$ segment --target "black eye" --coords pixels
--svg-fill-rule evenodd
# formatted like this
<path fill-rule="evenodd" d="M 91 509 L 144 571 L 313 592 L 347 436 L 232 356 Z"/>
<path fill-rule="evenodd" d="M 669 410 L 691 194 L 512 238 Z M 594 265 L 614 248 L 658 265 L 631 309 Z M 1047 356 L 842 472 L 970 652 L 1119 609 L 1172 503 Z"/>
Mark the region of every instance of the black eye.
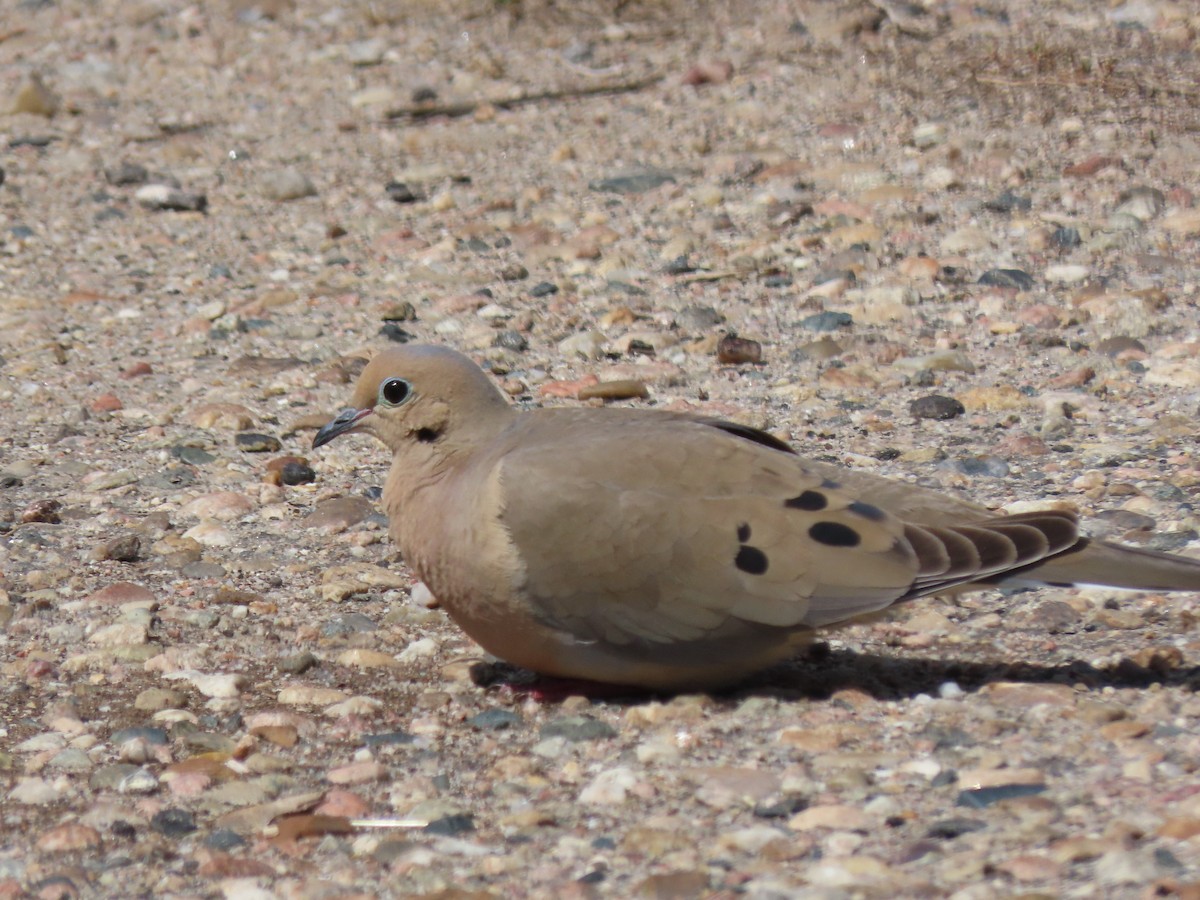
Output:
<path fill-rule="evenodd" d="M 380 390 L 380 395 L 385 402 L 391 405 L 397 405 L 405 401 L 408 397 L 411 391 L 411 387 L 408 382 L 400 378 L 391 378 L 383 383 Z"/>

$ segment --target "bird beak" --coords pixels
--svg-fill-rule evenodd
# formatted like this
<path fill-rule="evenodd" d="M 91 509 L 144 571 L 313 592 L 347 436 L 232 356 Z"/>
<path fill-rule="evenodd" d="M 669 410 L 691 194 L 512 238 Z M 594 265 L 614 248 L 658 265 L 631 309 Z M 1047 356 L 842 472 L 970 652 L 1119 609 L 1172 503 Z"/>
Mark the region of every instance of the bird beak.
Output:
<path fill-rule="evenodd" d="M 316 449 L 330 442 L 340 435 L 353 431 L 362 419 L 373 412 L 373 408 L 358 409 L 352 408 L 345 408 L 338 415 L 318 431 L 312 442 L 312 448 Z"/>

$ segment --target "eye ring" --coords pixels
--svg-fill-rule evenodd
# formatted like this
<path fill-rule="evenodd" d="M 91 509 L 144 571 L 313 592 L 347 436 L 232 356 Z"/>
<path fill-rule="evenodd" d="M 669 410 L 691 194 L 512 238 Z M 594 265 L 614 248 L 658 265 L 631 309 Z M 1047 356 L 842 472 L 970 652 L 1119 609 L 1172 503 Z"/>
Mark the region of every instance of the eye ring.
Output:
<path fill-rule="evenodd" d="M 396 406 L 405 402 L 411 395 L 412 391 L 411 384 L 402 378 L 390 378 L 381 383 L 379 394 L 381 401 L 390 406 Z"/>

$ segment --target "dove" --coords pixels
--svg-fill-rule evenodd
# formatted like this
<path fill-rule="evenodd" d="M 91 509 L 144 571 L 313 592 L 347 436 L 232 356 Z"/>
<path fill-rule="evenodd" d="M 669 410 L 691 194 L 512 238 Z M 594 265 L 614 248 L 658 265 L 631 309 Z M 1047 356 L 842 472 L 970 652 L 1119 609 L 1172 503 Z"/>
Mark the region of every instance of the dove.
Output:
<path fill-rule="evenodd" d="M 1056 509 L 1010 515 L 912 484 L 804 458 L 773 435 L 733 422 L 697 414 L 628 408 L 516 409 L 472 360 L 448 347 L 408 345 L 383 351 L 369 361 L 355 387 L 352 404 L 316 433 L 314 449 L 348 433 L 372 435 L 393 453 L 382 497 L 392 538 L 409 566 L 463 631 L 492 655 L 543 675 L 667 691 L 727 687 L 798 652 L 815 633 L 926 595 L 987 586 L 1097 584 L 1152 591 L 1200 591 L 1200 561 L 1088 538 L 1080 533 L 1076 514 Z"/>

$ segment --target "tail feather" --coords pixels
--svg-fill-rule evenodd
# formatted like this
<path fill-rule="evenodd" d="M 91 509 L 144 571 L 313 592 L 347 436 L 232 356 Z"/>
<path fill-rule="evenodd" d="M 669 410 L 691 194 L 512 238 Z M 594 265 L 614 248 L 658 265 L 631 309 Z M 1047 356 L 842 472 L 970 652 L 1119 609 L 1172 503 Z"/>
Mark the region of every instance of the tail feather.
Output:
<path fill-rule="evenodd" d="M 1145 591 L 1200 591 L 1200 560 L 1156 551 L 1082 538 L 1074 547 L 1053 557 L 1007 573 L 996 580 L 1004 584 L 1028 583 L 1058 586 L 1099 585 Z"/>

